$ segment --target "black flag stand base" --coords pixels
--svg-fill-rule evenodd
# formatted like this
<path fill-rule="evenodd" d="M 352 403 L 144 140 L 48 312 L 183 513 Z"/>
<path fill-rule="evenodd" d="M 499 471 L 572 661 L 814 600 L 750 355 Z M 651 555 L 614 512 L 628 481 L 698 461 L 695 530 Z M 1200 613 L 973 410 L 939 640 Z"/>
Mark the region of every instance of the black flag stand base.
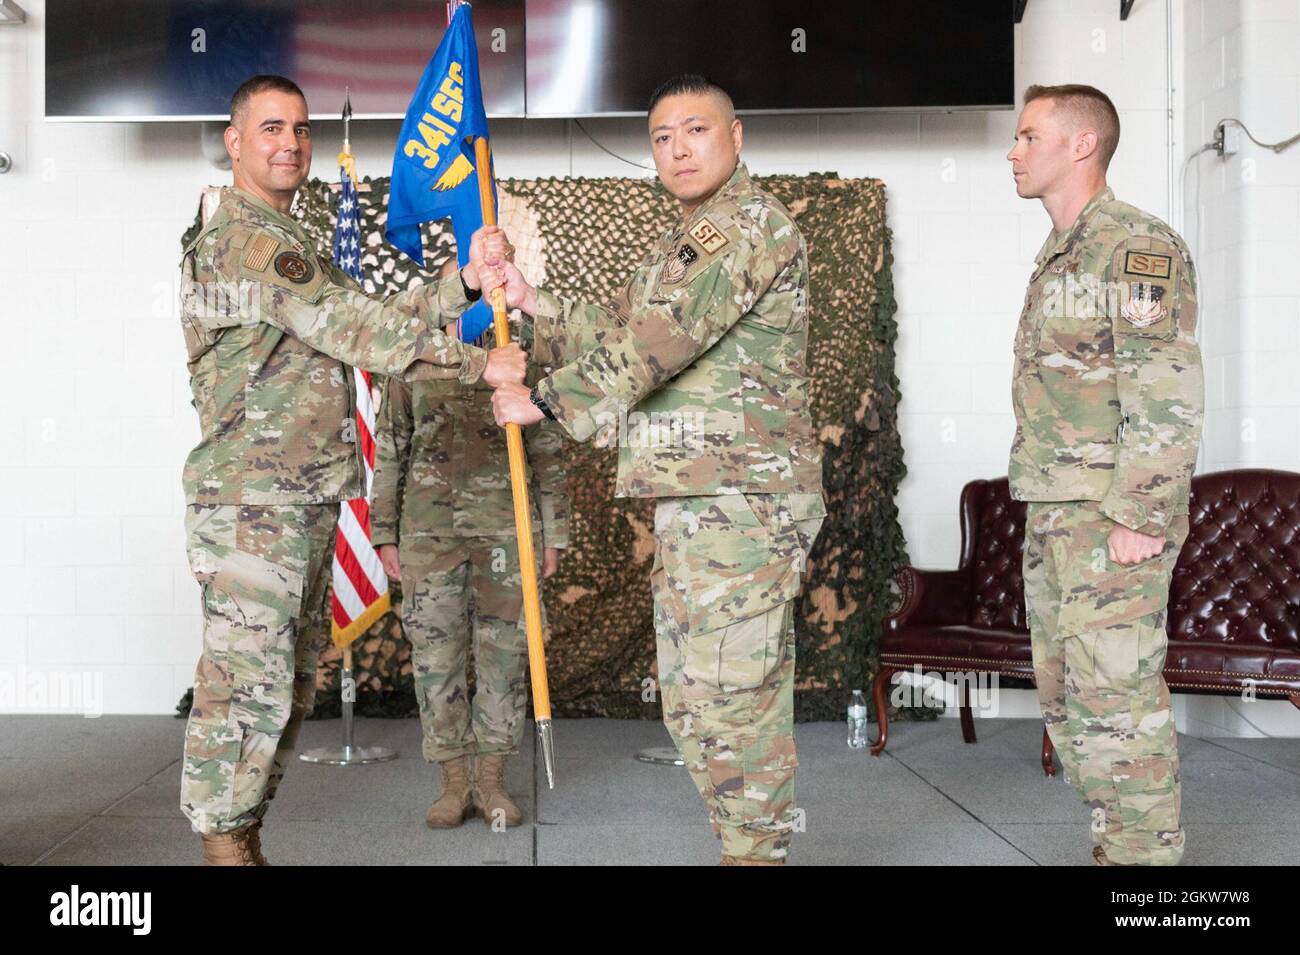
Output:
<path fill-rule="evenodd" d="M 341 678 L 341 690 L 343 733 L 343 743 L 341 748 L 335 749 L 325 747 L 308 750 L 299 755 L 300 760 L 307 763 L 337 766 L 352 766 L 390 761 L 398 757 L 397 752 L 382 746 L 358 747 L 354 742 L 353 705 L 355 701 L 356 692 L 351 663 L 351 647 L 345 649 Z"/>

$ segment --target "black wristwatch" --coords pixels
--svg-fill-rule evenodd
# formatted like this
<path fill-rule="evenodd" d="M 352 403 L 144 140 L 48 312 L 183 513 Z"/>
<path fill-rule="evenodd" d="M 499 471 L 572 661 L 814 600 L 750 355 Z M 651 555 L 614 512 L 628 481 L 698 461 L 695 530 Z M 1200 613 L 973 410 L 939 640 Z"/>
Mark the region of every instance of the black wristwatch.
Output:
<path fill-rule="evenodd" d="M 465 281 L 463 273 L 463 269 L 458 268 L 458 273 L 466 299 L 472 303 L 477 302 L 482 296 L 482 289 L 471 289 Z"/>
<path fill-rule="evenodd" d="M 529 396 L 531 401 L 543 414 L 548 419 L 554 421 L 556 417 L 549 407 L 541 397 L 535 385 L 530 391 Z"/>

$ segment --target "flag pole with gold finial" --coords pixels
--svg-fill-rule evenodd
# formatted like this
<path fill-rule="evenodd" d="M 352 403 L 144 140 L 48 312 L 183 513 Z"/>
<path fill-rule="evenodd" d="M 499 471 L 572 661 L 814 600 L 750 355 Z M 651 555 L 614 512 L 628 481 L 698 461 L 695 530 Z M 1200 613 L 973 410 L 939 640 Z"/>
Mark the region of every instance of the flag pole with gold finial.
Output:
<path fill-rule="evenodd" d="M 343 528 L 345 516 L 356 520 L 358 512 L 352 509 L 356 500 L 341 501 L 339 526 L 337 530 L 331 631 L 333 643 L 342 647 L 343 656 L 340 669 L 340 697 L 344 744 L 338 749 L 325 747 L 306 750 L 298 756 L 302 762 L 340 766 L 354 766 L 397 759 L 396 751 L 382 746 L 358 747 L 354 740 L 354 706 L 356 699 L 356 685 L 353 670 L 352 642 L 390 610 L 389 595 L 386 588 L 359 613 L 348 613 L 348 623 L 341 628 L 338 617 L 340 584 L 354 580 L 351 574 L 369 575 L 359 561 L 368 560 L 373 571 L 383 574 L 382 566 L 372 548 L 367 558 L 359 556 L 349 564 L 341 563 L 337 556 L 341 549 L 352 547 Z M 352 115 L 350 88 L 345 87 L 345 99 L 341 116 L 343 127 L 343 146 L 338 158 L 340 169 L 340 194 L 344 194 L 344 178 L 355 190 L 358 181 L 350 145 L 350 122 Z M 355 410 L 357 427 L 373 434 L 376 405 L 370 399 L 362 401 L 361 394 L 370 394 L 370 378 L 367 372 L 349 368 L 346 373 L 355 378 L 359 401 Z M 364 534 L 366 547 L 370 547 L 369 502 L 374 465 L 373 443 L 368 451 L 364 450 L 365 443 L 358 440 L 366 472 L 363 501 L 366 506 L 358 527 Z M 343 213 L 341 205 L 338 214 L 341 220 Z"/>

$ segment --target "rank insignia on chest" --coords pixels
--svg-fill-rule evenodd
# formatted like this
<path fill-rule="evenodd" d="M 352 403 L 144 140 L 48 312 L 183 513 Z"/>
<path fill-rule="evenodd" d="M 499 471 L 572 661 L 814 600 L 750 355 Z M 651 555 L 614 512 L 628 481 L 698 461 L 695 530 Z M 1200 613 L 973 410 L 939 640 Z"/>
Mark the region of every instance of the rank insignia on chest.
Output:
<path fill-rule="evenodd" d="M 275 258 L 274 266 L 277 274 L 297 284 L 304 284 L 310 281 L 314 275 L 315 269 L 302 255 L 294 251 L 284 251 Z"/>
<path fill-rule="evenodd" d="M 669 258 L 661 274 L 662 281 L 668 284 L 675 284 L 684 278 L 688 269 L 698 258 L 698 254 L 689 243 L 682 243 Z"/>
<path fill-rule="evenodd" d="M 728 244 L 728 238 L 709 220 L 706 217 L 689 230 L 689 235 L 699 243 L 705 254 L 713 254 Z"/>
<path fill-rule="evenodd" d="M 1158 322 L 1166 316 L 1167 312 L 1162 300 L 1166 290 L 1163 286 L 1147 283 L 1131 283 L 1130 288 L 1130 298 L 1121 308 L 1122 316 L 1137 328 L 1145 328 Z"/>

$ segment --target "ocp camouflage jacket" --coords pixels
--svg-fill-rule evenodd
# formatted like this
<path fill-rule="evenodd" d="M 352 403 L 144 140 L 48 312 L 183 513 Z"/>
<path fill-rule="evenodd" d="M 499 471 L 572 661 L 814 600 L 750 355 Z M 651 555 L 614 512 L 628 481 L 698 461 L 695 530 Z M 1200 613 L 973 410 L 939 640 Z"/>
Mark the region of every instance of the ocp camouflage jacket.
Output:
<path fill-rule="evenodd" d="M 286 505 L 337 502 L 363 493 L 363 466 L 355 433 L 355 388 L 349 367 L 409 378 L 454 378 L 471 383 L 480 379 L 487 353 L 441 332 L 443 318 L 461 313 L 468 305 L 458 274 L 376 301 L 314 250 L 312 241 L 297 222 L 241 190 L 224 188 L 219 208 L 186 249 L 182 262 L 182 319 L 194 405 L 200 417 L 201 440 L 186 459 L 183 480 L 187 503 Z"/>

